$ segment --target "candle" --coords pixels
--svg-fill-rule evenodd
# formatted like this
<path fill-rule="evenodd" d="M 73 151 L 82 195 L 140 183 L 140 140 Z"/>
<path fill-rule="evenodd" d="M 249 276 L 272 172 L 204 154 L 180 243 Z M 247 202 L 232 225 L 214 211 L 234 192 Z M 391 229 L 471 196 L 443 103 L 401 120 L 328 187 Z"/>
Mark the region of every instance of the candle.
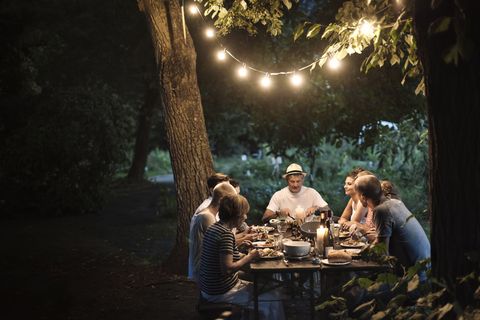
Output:
<path fill-rule="evenodd" d="M 319 226 L 321 227 L 317 229 L 316 244 L 316 248 L 319 255 L 323 255 L 324 245 L 325 234 L 326 228 L 323 226 Z"/>

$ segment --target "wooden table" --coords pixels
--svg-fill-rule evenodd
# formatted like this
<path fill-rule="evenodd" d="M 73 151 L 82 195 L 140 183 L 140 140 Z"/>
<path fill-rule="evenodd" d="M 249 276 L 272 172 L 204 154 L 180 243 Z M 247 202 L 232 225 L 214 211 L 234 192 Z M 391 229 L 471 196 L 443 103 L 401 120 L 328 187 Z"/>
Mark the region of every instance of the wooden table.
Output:
<path fill-rule="evenodd" d="M 332 266 L 313 264 L 311 259 L 299 261 L 288 260 L 288 267 L 281 258 L 275 260 L 259 260 L 250 264 L 250 270 L 253 276 L 254 288 L 254 307 L 255 319 L 259 319 L 258 306 L 259 288 L 258 288 L 260 277 L 265 276 L 266 279 L 272 279 L 272 275 L 276 273 L 287 274 L 293 275 L 295 273 L 306 275 L 310 283 L 309 293 L 310 299 L 310 309 L 311 319 L 314 319 L 314 309 L 315 305 L 314 296 L 314 272 L 320 272 L 320 283 L 322 299 L 327 297 L 326 293 L 327 291 L 327 276 L 330 274 L 335 274 L 359 271 L 378 272 L 388 271 L 389 267 L 385 265 L 381 265 L 374 262 L 368 262 L 361 260 L 353 260 L 351 264 L 340 266 Z"/>

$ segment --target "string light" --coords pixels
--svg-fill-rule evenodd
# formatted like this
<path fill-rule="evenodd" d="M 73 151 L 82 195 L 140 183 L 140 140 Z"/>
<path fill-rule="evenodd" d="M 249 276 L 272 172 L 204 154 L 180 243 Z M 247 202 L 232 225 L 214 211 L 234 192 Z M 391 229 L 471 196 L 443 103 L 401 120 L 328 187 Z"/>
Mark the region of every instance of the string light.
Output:
<path fill-rule="evenodd" d="M 288 76 L 292 86 L 298 87 L 302 85 L 305 79 L 297 71 L 301 71 L 307 69 L 312 69 L 322 58 L 316 60 L 305 66 L 296 69 L 296 71 L 287 71 L 274 72 L 272 73 L 254 68 L 255 67 L 248 66 L 236 57 L 229 51 L 225 49 L 222 49 L 217 52 L 216 56 L 219 61 L 225 61 L 228 55 L 241 65 L 237 69 L 237 76 L 241 78 L 246 78 L 250 70 L 264 75 L 259 81 L 260 86 L 266 89 L 272 86 L 272 81 L 271 76 L 278 76 L 283 75 Z M 373 37 L 374 35 L 375 29 L 372 23 L 367 20 L 360 20 L 361 24 L 359 25 L 358 30 L 361 34 L 367 37 Z M 339 69 L 341 66 L 341 62 L 333 56 L 328 59 L 327 65 L 330 69 L 335 70 Z M 204 30 L 206 38 L 215 39 L 222 48 L 223 44 L 216 38 L 216 33 L 214 28 L 208 27 Z M 191 15 L 195 15 L 199 14 L 206 25 L 207 23 L 202 13 L 197 5 L 191 4 L 188 8 L 188 10 Z M 396 0 L 399 2 L 402 0 Z"/>
<path fill-rule="evenodd" d="M 262 77 L 260 81 L 260 85 L 264 88 L 269 88 L 271 85 L 271 79 L 269 74 L 268 73 L 263 77 Z"/>
<path fill-rule="evenodd" d="M 298 87 L 303 83 L 303 80 L 302 76 L 296 73 L 295 73 L 290 77 L 290 81 L 293 86 Z"/>
<path fill-rule="evenodd" d="M 224 48 L 223 50 L 219 50 L 217 53 L 217 59 L 221 61 L 224 61 L 226 58 L 226 51 Z"/>
<path fill-rule="evenodd" d="M 205 31 L 205 36 L 206 34 L 207 38 L 214 38 L 215 34 L 215 31 L 211 28 L 207 28 Z"/>
<path fill-rule="evenodd" d="M 368 20 L 364 20 L 361 25 L 360 28 L 360 33 L 369 38 L 373 38 L 374 36 L 374 28 L 373 24 L 369 21 Z"/>
<path fill-rule="evenodd" d="M 341 65 L 340 61 L 336 58 L 335 57 L 331 57 L 328 62 L 328 64 L 329 68 L 333 70 L 337 70 L 340 66 Z"/>
<path fill-rule="evenodd" d="M 190 14 L 195 15 L 199 13 L 199 11 L 196 5 L 195 4 L 191 4 L 189 7 L 189 10 Z"/>
<path fill-rule="evenodd" d="M 240 78 L 246 78 L 248 74 L 248 70 L 245 64 L 242 65 L 242 66 L 238 68 L 237 73 Z"/>

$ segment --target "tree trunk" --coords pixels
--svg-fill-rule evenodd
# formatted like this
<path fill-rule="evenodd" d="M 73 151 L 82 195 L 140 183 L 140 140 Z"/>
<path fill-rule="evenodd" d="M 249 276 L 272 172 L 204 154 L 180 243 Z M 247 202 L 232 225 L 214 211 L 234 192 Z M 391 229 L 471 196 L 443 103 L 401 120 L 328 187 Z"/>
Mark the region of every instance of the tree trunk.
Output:
<path fill-rule="evenodd" d="M 479 117 L 475 116 L 480 108 L 480 64 L 478 34 L 466 28 L 466 37 L 477 42 L 474 54 L 466 59 L 460 58 L 457 65 L 444 63 L 443 55 L 455 44 L 456 36 L 452 26 L 449 31 L 429 35 L 428 28 L 437 17 L 448 16 L 455 12 L 454 1 L 442 1 L 440 7 L 434 10 L 430 6 L 431 0 L 416 1 L 414 20 L 420 57 L 424 68 L 429 126 L 430 185 L 429 204 L 431 219 L 432 259 L 432 270 L 435 277 L 445 280 L 453 288 L 456 277 L 462 276 L 478 268 L 478 263 L 467 258 L 473 254 L 478 255 L 480 248 L 480 161 L 480 132 Z M 465 10 L 468 22 L 464 27 L 469 28 L 478 23 L 479 10 L 474 8 L 474 1 L 470 1 L 470 7 Z"/>
<path fill-rule="evenodd" d="M 166 269 L 178 273 L 186 273 L 188 253 L 188 236 L 190 220 L 196 207 L 207 195 L 208 189 L 206 183 L 207 177 L 213 173 L 213 162 L 209 146 L 196 74 L 196 55 L 191 37 L 187 30 L 185 40 L 183 35 L 181 8 L 177 0 L 139 0 L 140 9 L 144 11 L 149 24 L 156 58 L 156 62 L 159 68 L 159 79 L 161 94 L 164 110 L 165 128 L 175 181 L 177 205 L 177 232 L 175 246 L 164 265 Z"/>
<path fill-rule="evenodd" d="M 159 103 L 157 75 L 155 75 L 147 81 L 145 99 L 144 103 L 139 113 L 136 139 L 132 164 L 128 173 L 127 179 L 131 181 L 138 181 L 143 180 L 149 149 L 149 140 L 151 128 L 151 120 L 155 106 Z"/>

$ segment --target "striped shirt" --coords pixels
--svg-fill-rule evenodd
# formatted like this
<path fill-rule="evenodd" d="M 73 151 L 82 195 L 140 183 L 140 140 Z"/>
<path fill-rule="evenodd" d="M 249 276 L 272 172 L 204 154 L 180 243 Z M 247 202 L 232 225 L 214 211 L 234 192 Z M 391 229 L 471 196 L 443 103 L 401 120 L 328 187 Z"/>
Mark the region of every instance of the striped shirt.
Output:
<path fill-rule="evenodd" d="M 237 272 L 230 274 L 222 274 L 220 263 L 220 256 L 232 254 L 235 261 L 240 259 L 240 255 L 236 246 L 234 236 L 230 229 L 226 227 L 219 222 L 215 222 L 206 232 L 203 240 L 203 244 L 200 267 L 200 287 L 201 291 L 210 295 L 215 295 L 224 294 L 235 286 L 238 281 L 238 276 Z"/>

